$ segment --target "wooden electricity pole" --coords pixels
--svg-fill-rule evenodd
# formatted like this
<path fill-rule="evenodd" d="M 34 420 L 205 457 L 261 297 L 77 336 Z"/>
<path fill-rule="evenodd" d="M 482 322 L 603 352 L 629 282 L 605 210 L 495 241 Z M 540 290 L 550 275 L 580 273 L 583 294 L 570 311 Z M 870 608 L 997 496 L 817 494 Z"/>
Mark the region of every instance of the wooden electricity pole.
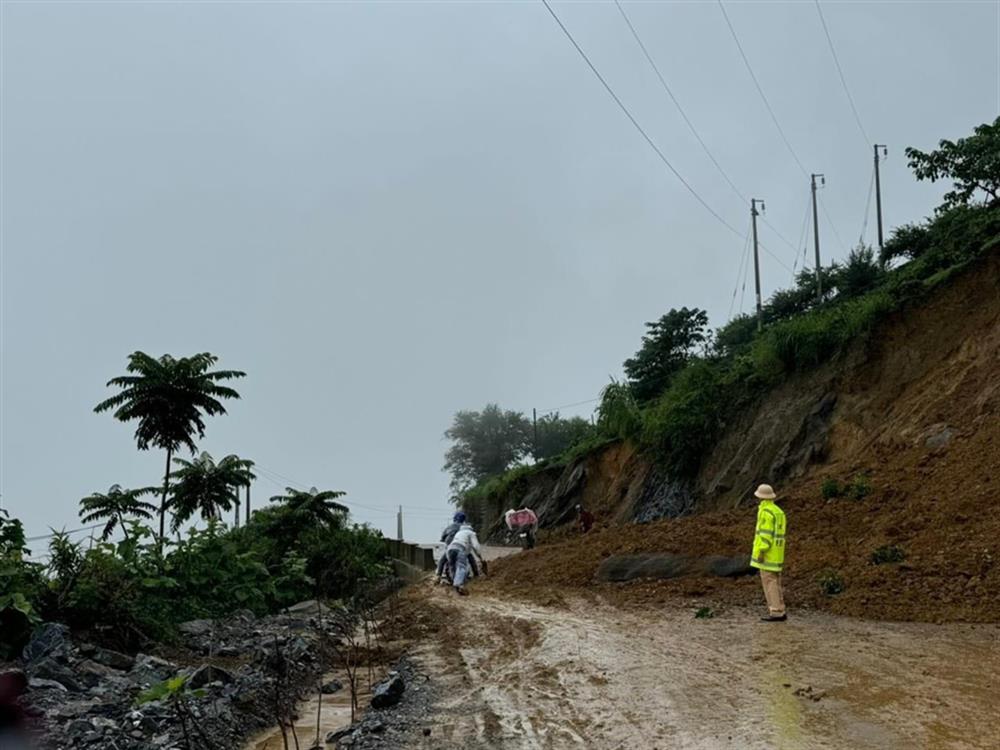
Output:
<path fill-rule="evenodd" d="M 764 200 L 753 198 L 751 202 L 752 228 L 755 280 L 757 320 L 757 326 L 758 330 L 762 330 L 762 302 L 760 276 L 758 244 L 757 217 L 758 213 L 756 206 L 759 203 L 763 211 L 765 209 Z"/>

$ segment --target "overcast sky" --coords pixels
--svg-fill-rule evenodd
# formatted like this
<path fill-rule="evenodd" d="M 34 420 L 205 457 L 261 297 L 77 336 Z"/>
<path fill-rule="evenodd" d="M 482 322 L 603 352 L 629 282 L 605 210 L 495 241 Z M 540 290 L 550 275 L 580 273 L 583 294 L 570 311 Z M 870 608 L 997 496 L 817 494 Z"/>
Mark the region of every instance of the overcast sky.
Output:
<path fill-rule="evenodd" d="M 453 412 L 493 402 L 527 412 L 592 399 L 638 345 L 644 324 L 677 305 L 706 307 L 715 326 L 726 322 L 745 242 L 711 216 L 671 174 L 607 94 L 540 2 L 474 3 L 6 2 L 2 2 L 2 503 L 35 534 L 76 526 L 78 498 L 113 485 L 157 484 L 165 457 L 135 450 L 132 427 L 91 412 L 131 351 L 219 354 L 220 366 L 248 371 L 228 416 L 211 419 L 201 449 L 255 459 L 266 471 L 253 489 L 258 503 L 288 482 L 345 490 L 358 518 L 394 534 L 396 505 L 406 507 L 406 537 L 431 540 L 448 517 L 443 433 Z M 864 127 L 871 139 L 890 145 L 882 177 L 888 227 L 930 214 L 944 188 L 913 182 L 902 149 L 962 136 L 998 114 L 998 4 L 949 2 L 825 2 L 824 13 Z M 766 199 L 768 222 L 797 246 L 807 205 L 808 182 L 778 135 L 715 2 L 627 3 L 623 6 L 700 135 L 742 193 Z M 871 149 L 854 120 L 813 2 L 730 2 L 726 8 L 775 114 L 806 170 L 826 173 L 820 234 L 824 256 L 842 258 L 861 233 L 872 169 Z M 552 6 L 652 139 L 708 204 L 743 234 L 750 213 L 705 155 L 655 77 L 613 2 Z M 764 225 L 762 267 L 764 295 L 788 284 L 797 254 Z M 590 403 L 562 413 L 590 415 Z M 752 307 L 752 278 L 742 308 Z"/>

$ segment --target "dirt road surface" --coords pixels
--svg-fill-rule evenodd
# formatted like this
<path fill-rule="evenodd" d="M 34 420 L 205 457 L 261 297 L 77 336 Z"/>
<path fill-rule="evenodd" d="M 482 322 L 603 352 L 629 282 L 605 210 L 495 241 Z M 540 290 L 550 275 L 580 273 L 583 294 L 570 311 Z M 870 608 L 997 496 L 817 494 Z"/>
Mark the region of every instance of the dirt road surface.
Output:
<path fill-rule="evenodd" d="M 874 623 L 813 613 L 794 613 L 786 624 L 759 623 L 758 612 L 734 608 L 709 619 L 695 619 L 693 610 L 679 606 L 655 611 L 623 611 L 594 597 L 552 602 L 552 606 L 490 596 L 480 591 L 461 599 L 445 589 L 427 586 L 414 597 L 413 655 L 433 677 L 440 699 L 427 723 L 432 735 L 419 741 L 422 748 L 496 748 L 515 750 L 559 748 L 694 750 L 725 748 L 780 750 L 835 748 L 993 749 L 1000 747 L 1000 627 Z"/>

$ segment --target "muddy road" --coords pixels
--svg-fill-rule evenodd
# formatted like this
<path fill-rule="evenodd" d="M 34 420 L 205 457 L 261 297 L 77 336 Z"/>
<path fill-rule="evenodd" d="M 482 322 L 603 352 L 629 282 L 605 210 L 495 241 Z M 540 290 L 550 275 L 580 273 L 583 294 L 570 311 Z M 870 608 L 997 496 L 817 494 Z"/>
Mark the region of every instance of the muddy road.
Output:
<path fill-rule="evenodd" d="M 432 735 L 415 741 L 412 747 L 508 748 L 512 750 L 551 748 L 705 749 L 728 748 L 779 750 L 830 748 L 996 749 L 1000 745 L 1000 628 L 993 626 L 894 624 L 867 622 L 812 613 L 797 613 L 785 624 L 760 623 L 755 611 L 731 609 L 710 619 L 694 619 L 693 610 L 680 605 L 655 611 L 624 611 L 595 598 L 554 601 L 551 606 L 489 596 L 480 591 L 460 600 L 447 590 L 426 585 L 413 595 L 411 653 L 434 678 L 438 699 L 426 721 Z"/>

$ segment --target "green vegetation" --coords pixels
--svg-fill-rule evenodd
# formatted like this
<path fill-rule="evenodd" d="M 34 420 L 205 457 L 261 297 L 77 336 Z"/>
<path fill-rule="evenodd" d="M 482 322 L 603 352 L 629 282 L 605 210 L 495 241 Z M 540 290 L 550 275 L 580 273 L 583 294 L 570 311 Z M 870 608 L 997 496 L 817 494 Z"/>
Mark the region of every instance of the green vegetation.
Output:
<path fill-rule="evenodd" d="M 821 484 L 821 494 L 824 500 L 830 500 L 842 497 L 845 493 L 845 490 L 837 479 L 833 478 L 828 478 Z"/>
<path fill-rule="evenodd" d="M 697 346 L 705 343 L 707 339 L 708 316 L 704 310 L 685 308 L 671 310 L 657 321 L 646 323 L 648 331 L 642 340 L 642 346 L 635 356 L 625 361 L 624 368 L 632 392 L 638 402 L 647 403 L 657 397 L 668 387 L 675 376 L 689 363 Z"/>
<path fill-rule="evenodd" d="M 837 572 L 833 570 L 826 570 L 819 575 L 817 581 L 822 593 L 828 596 L 833 596 L 842 593 L 846 587 L 842 576 Z"/>
<path fill-rule="evenodd" d="M 464 472 L 452 483 L 456 501 L 469 512 L 498 493 L 514 492 L 530 473 L 567 462 L 614 440 L 631 440 L 677 477 L 692 477 L 732 416 L 788 377 L 820 366 L 840 356 L 850 345 L 863 344 L 889 314 L 912 303 L 988 253 L 997 250 L 1000 237 L 1000 118 L 976 129 L 974 136 L 954 142 L 942 141 L 938 150 L 927 153 L 908 148 L 907 155 L 918 179 L 951 180 L 954 187 L 932 219 L 896 228 L 878 259 L 870 247 L 858 246 L 842 264 L 834 263 L 821 269 L 823 296 L 819 298 L 815 269 L 806 269 L 797 276 L 793 288 L 776 292 L 762 308 L 763 329 L 759 332 L 756 317 L 740 315 L 709 335 L 704 310 L 675 308 L 647 326 L 639 351 L 624 363 L 626 383 L 611 382 L 602 393 L 594 432 L 571 448 L 532 469 L 517 465 L 528 449 L 493 464 L 488 471 Z M 824 498 L 846 496 L 859 501 L 872 491 L 869 479 L 860 475 L 843 487 L 834 479 L 823 487 Z M 450 450 L 447 471 L 455 468 Z M 516 466 L 510 475 L 499 476 Z"/>
<path fill-rule="evenodd" d="M 591 424 L 582 418 L 562 419 L 558 412 L 543 415 L 537 422 L 537 428 L 523 413 L 501 409 L 497 404 L 489 404 L 481 411 L 459 411 L 444 436 L 453 443 L 445 455 L 444 470 L 451 474 L 451 487 L 456 499 L 477 485 L 502 475 L 530 456 L 539 461 L 555 458 L 592 438 L 595 432 Z"/>
<path fill-rule="evenodd" d="M 166 450 L 166 465 L 159 516 L 159 534 L 162 541 L 165 534 L 165 517 L 169 488 L 169 479 L 172 454 L 182 447 L 188 447 L 193 454 L 196 450 L 195 435 L 203 439 L 205 430 L 204 417 L 226 414 L 222 400 L 239 398 L 237 391 L 218 383 L 246 376 L 242 371 L 209 371 L 219 359 L 208 352 L 178 359 L 166 354 L 158 359 L 138 350 L 131 355 L 126 369 L 129 374 L 111 379 L 106 386 L 119 388 L 120 392 L 95 406 L 97 413 L 112 410 L 116 419 L 123 422 L 138 421 L 135 437 L 139 450 L 147 450 L 152 446 Z"/>
<path fill-rule="evenodd" d="M 904 561 L 906 557 L 905 551 L 899 545 L 887 545 L 879 547 L 872 552 L 871 557 L 871 562 L 875 565 L 898 563 Z"/>
<path fill-rule="evenodd" d="M 250 484 L 255 477 L 252 471 L 253 462 L 230 454 L 217 463 L 209 453 L 203 452 L 195 460 L 173 459 L 180 468 L 170 474 L 175 481 L 170 490 L 167 506 L 173 515 L 171 527 L 174 532 L 196 514 L 205 520 L 222 518 L 222 513 L 234 509 L 238 512 L 239 505 L 238 488 Z"/>
<path fill-rule="evenodd" d="M 842 483 L 833 478 L 826 479 L 821 486 L 821 494 L 824 499 L 829 500 L 845 497 L 854 500 L 859 501 L 870 495 L 872 490 L 870 478 L 866 473 L 858 473 L 848 482 Z"/>
<path fill-rule="evenodd" d="M 80 518 L 86 523 L 102 520 L 107 521 L 101 535 L 101 541 L 107 541 L 118 528 L 127 536 L 126 518 L 152 519 L 157 510 L 156 506 L 141 500 L 143 496 L 155 493 L 157 488 L 149 487 L 133 490 L 125 489 L 115 483 L 106 494 L 94 493 L 80 500 Z"/>
<path fill-rule="evenodd" d="M 696 611 L 694 615 L 696 619 L 711 619 L 715 617 L 715 611 L 710 607 L 705 606 L 700 608 Z"/>
<path fill-rule="evenodd" d="M 859 501 L 870 495 L 872 490 L 870 477 L 865 473 L 857 473 L 850 481 L 843 483 L 834 478 L 828 478 L 821 484 L 821 494 L 824 499 L 829 500 L 845 497 L 854 500 Z"/>
<path fill-rule="evenodd" d="M 79 501 L 83 520 L 105 522 L 98 539 L 86 545 L 72 542 L 67 534 L 55 533 L 49 542 L 47 563 L 30 561 L 22 524 L 0 510 L 0 659 L 15 654 L 40 619 L 60 621 L 125 649 L 141 647 L 150 640 L 171 639 L 175 624 L 195 618 L 222 616 L 241 608 L 263 615 L 308 598 L 345 599 L 357 595 L 390 573 L 380 533 L 349 522 L 348 508 L 338 501 L 344 492 L 291 489 L 251 516 L 242 528 L 228 528 L 220 521 L 223 512 L 239 508 L 236 490 L 253 480 L 253 462 L 230 454 L 218 462 L 204 452 L 192 461 L 173 459 L 178 468 L 167 477 L 165 501 L 158 507 L 141 499 L 158 491 L 153 486 L 130 490 L 114 484 L 107 493 L 94 493 Z M 207 372 L 217 359 L 209 353 L 176 360 L 168 355 L 156 360 L 138 352 L 130 358 L 129 371 L 141 373 L 112 381 L 124 391 L 98 407 L 98 411 L 116 407 L 119 420 L 140 419 L 136 439 L 141 450 L 155 444 L 171 454 L 179 445 L 195 450 L 194 436 L 204 434 L 202 415 L 223 413 L 217 398 L 234 398 L 236 393 L 213 383 L 242 375 L 233 371 Z M 172 528 L 176 533 L 195 515 L 207 521 L 206 528 L 190 528 L 174 541 L 142 524 L 159 513 L 161 530 L 167 509 L 173 514 Z"/>

